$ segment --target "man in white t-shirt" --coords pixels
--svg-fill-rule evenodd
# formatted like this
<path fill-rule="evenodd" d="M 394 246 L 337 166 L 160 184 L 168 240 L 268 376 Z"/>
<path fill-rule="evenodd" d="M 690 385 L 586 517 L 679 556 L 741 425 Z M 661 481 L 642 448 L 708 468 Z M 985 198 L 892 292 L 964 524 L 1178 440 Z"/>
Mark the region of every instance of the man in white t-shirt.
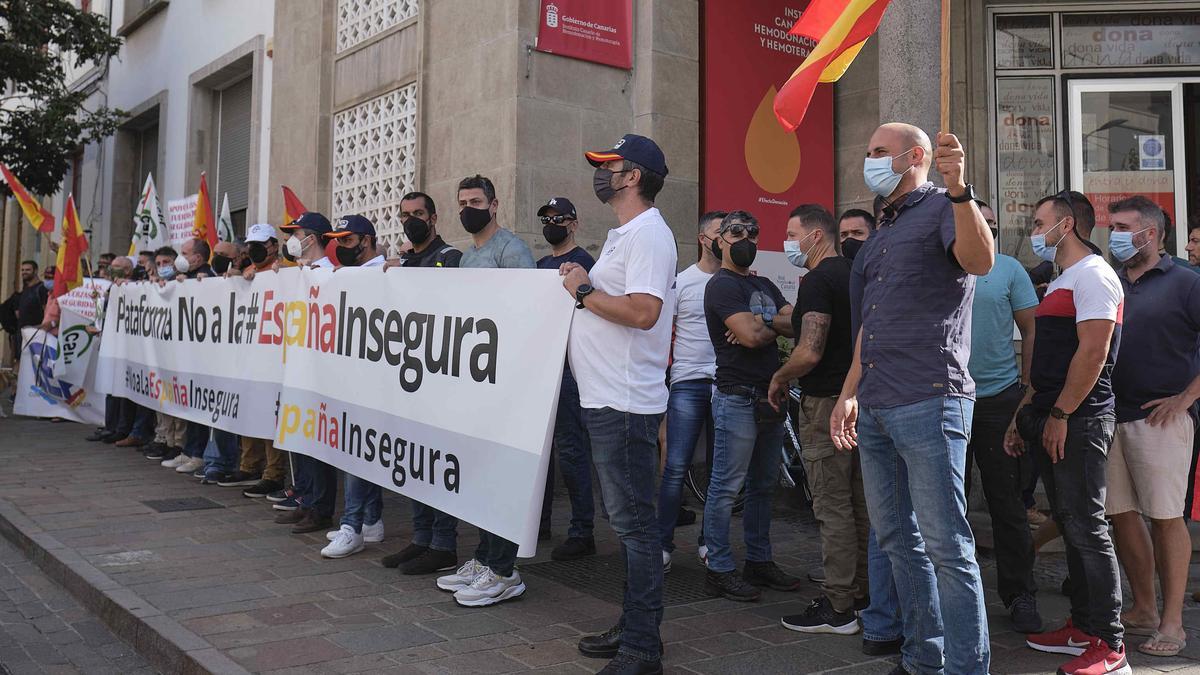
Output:
<path fill-rule="evenodd" d="M 627 573 L 623 613 L 618 624 L 601 635 L 582 638 L 578 649 L 587 656 L 613 659 L 601 673 L 629 675 L 662 672 L 659 627 L 663 615 L 661 542 L 654 503 L 658 429 L 669 398 L 665 380 L 670 345 L 677 249 L 672 232 L 653 204 L 668 172 L 662 151 L 652 139 L 628 133 L 611 150 L 585 153 L 595 170 L 594 189 L 598 199 L 612 208 L 621 227 L 611 230 L 590 275 L 578 263 L 563 264 L 564 287 L 576 300 L 578 309 L 569 339 L 571 369 L 578 381 L 581 406 L 592 445 L 593 459 L 609 519 L 624 548 Z"/>
<path fill-rule="evenodd" d="M 664 572 L 670 571 L 671 554 L 674 550 L 673 536 L 681 505 L 683 478 L 691 464 L 700 432 L 705 429 L 709 457 L 712 453 L 713 431 L 711 403 L 715 369 L 715 354 L 705 321 L 704 296 L 706 285 L 721 265 L 716 245 L 717 232 L 726 211 L 712 211 L 702 215 L 698 224 L 697 240 L 700 251 L 699 261 L 676 276 L 676 302 L 674 308 L 674 338 L 671 363 L 666 436 L 666 457 L 659 490 L 658 512 Z M 703 561 L 708 548 L 701 543 L 699 553 Z"/>

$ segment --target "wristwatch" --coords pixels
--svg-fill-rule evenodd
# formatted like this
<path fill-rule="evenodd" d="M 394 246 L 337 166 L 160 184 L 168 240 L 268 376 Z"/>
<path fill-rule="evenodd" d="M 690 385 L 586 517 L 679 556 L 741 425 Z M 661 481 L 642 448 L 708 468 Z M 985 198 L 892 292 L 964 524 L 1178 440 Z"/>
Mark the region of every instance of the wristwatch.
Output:
<path fill-rule="evenodd" d="M 581 284 L 577 289 L 575 294 L 576 300 L 576 309 L 584 309 L 584 299 L 595 290 L 590 284 Z"/>
<path fill-rule="evenodd" d="M 1050 412 L 1050 416 L 1056 419 L 1065 421 L 1069 419 L 1070 415 L 1057 406 L 1051 408 Z"/>
<path fill-rule="evenodd" d="M 965 184 L 965 192 L 960 196 L 956 197 L 947 192 L 946 195 L 949 200 L 953 203 L 965 203 L 976 200 L 977 198 L 972 184 Z"/>

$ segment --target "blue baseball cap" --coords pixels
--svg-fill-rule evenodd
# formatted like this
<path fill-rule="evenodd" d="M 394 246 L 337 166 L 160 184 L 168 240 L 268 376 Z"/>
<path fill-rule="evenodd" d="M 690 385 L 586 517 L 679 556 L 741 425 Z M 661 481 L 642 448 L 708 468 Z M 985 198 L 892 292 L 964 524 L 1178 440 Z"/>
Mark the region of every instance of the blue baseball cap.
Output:
<path fill-rule="evenodd" d="M 333 226 L 332 232 L 323 235 L 328 238 L 340 238 L 352 234 L 376 236 L 376 231 L 370 220 L 363 216 L 355 214 L 341 217 Z"/>
<path fill-rule="evenodd" d="M 662 150 L 652 139 L 634 134 L 626 134 L 609 150 L 585 152 L 585 157 L 593 166 L 598 167 L 605 162 L 620 159 L 624 159 L 638 164 L 650 171 L 664 177 L 668 176 L 668 170 Z"/>
<path fill-rule="evenodd" d="M 328 219 L 323 215 L 317 212 L 304 212 L 289 224 L 280 226 L 280 230 L 290 231 L 299 229 L 303 229 L 311 231 L 319 235 L 323 235 L 332 231 L 332 227 Z"/>

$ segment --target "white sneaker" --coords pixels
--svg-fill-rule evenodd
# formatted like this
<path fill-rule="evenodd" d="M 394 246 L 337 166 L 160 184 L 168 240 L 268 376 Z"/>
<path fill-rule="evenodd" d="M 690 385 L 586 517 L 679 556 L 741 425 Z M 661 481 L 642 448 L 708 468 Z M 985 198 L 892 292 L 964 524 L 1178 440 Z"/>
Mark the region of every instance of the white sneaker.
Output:
<path fill-rule="evenodd" d="M 189 458 L 175 468 L 176 473 L 191 474 L 205 467 L 205 464 L 203 458 L 199 457 Z"/>
<path fill-rule="evenodd" d="M 488 567 L 483 567 L 480 573 L 469 586 L 455 593 L 454 598 L 457 604 L 469 607 L 475 607 L 492 605 L 521 595 L 527 590 L 519 575 L 518 571 L 514 568 L 512 575 L 507 577 L 501 577 Z"/>
<path fill-rule="evenodd" d="M 181 453 L 170 459 L 164 460 L 160 462 L 160 466 L 174 469 L 181 465 L 184 462 L 189 458 Z"/>
<path fill-rule="evenodd" d="M 702 545 L 698 547 L 697 554 L 700 561 L 703 565 L 707 566 L 708 550 L 707 545 Z"/>
<path fill-rule="evenodd" d="M 362 528 L 362 535 L 366 543 L 381 543 L 384 539 L 384 525 L 382 519 L 373 524 L 364 524 Z"/>
<path fill-rule="evenodd" d="M 362 534 L 358 533 L 349 525 L 342 525 L 331 543 L 321 550 L 321 556 L 328 558 L 343 558 L 363 550 L 364 546 L 364 538 Z"/>
<path fill-rule="evenodd" d="M 437 587 L 443 590 L 455 592 L 467 588 L 483 570 L 488 569 L 475 559 L 471 559 L 462 565 L 454 574 L 442 576 L 437 579 Z"/>
<path fill-rule="evenodd" d="M 662 551 L 663 573 L 666 574 L 670 572 L 672 564 L 672 556 L 670 552 L 666 551 Z"/>

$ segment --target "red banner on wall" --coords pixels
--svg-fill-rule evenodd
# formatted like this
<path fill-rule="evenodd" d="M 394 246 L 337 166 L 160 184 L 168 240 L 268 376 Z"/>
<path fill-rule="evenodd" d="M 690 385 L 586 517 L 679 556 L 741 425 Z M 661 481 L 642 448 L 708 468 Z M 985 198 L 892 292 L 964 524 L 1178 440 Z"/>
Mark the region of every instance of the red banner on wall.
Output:
<path fill-rule="evenodd" d="M 536 50 L 626 69 L 632 68 L 632 0 L 541 0 L 541 10 Z"/>
<path fill-rule="evenodd" d="M 834 205 L 833 85 L 819 84 L 805 119 L 795 133 L 786 132 L 775 118 L 772 107 L 776 92 L 814 47 L 816 41 L 787 34 L 808 4 L 808 0 L 755 0 L 751 2 L 707 0 L 704 4 L 703 52 L 704 56 L 702 209 L 706 210 L 747 210 L 758 218 L 762 230 L 758 249 L 781 252 L 788 212 L 800 203 L 819 203 L 831 209 Z"/>

